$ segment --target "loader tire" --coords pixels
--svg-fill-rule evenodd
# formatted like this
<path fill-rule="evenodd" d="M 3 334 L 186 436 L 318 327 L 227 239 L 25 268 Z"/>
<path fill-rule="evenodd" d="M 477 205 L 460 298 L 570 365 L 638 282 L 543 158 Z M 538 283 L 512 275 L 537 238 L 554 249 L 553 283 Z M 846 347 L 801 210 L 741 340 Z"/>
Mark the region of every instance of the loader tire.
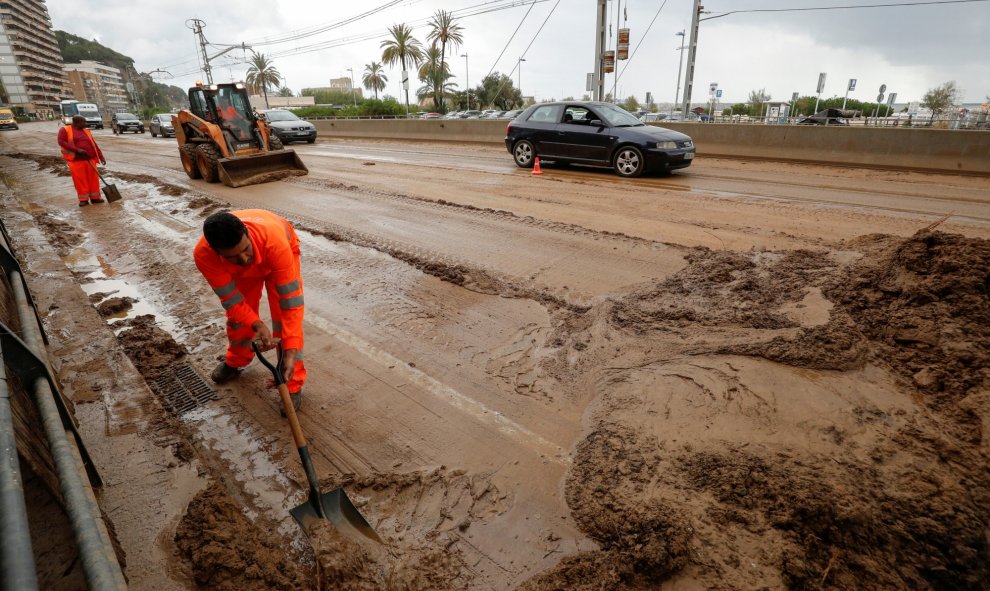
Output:
<path fill-rule="evenodd" d="M 285 148 L 282 142 L 276 135 L 272 134 L 269 138 L 269 145 L 271 150 L 281 150 Z"/>
<path fill-rule="evenodd" d="M 185 144 L 179 147 L 180 158 L 183 168 L 191 180 L 192 179 L 198 179 L 202 177 L 196 163 L 196 146 L 193 144 Z"/>
<path fill-rule="evenodd" d="M 219 181 L 219 164 L 220 154 L 216 147 L 211 144 L 200 144 L 196 149 L 196 163 L 200 174 L 204 180 L 211 183 L 215 183 Z"/>

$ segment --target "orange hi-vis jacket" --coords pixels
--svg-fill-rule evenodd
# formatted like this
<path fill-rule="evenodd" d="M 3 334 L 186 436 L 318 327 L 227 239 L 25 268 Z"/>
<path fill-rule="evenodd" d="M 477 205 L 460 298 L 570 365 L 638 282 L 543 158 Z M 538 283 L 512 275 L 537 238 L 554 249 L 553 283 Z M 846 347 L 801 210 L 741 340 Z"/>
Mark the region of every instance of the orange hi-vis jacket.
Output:
<path fill-rule="evenodd" d="M 90 158 L 98 159 L 102 156 L 101 152 L 89 129 L 87 128 L 83 130 L 93 148 L 93 153 Z M 62 158 L 68 161 L 73 161 L 77 159 L 77 154 L 73 151 L 69 151 L 66 146 L 60 144 Z M 74 127 L 70 124 L 63 127 L 65 134 L 65 138 L 68 144 L 74 146 Z"/>
<path fill-rule="evenodd" d="M 249 327 L 259 319 L 257 300 L 252 307 L 242 293 L 247 287 L 263 281 L 268 292 L 270 306 L 273 312 L 273 333 L 280 333 L 284 349 L 302 350 L 304 305 L 299 263 L 300 250 L 298 238 L 291 224 L 283 218 L 265 210 L 231 211 L 245 224 L 254 251 L 254 259 L 249 266 L 240 266 L 228 262 L 209 246 L 203 236 L 194 249 L 195 263 L 221 301 L 230 324 Z M 278 303 L 272 300 L 274 295 Z"/>

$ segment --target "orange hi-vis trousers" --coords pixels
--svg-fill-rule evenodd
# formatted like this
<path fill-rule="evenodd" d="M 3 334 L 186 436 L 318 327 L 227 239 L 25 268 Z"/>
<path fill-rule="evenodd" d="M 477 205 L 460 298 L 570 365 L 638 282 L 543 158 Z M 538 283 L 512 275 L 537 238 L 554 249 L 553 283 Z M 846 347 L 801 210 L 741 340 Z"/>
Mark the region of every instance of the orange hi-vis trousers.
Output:
<path fill-rule="evenodd" d="M 101 198 L 99 177 L 94 167 L 94 163 L 90 160 L 73 160 L 67 162 L 74 185 L 77 193 L 78 202 L 87 202 L 91 199 L 96 199 Z"/>
<path fill-rule="evenodd" d="M 225 361 L 229 366 L 237 368 L 245 367 L 254 359 L 254 353 L 251 344 L 256 335 L 255 331 L 249 326 L 234 322 L 228 319 L 226 329 L 228 344 Z M 263 278 L 237 278 L 235 282 L 237 289 L 243 297 L 245 302 L 255 313 L 259 311 Z M 281 338 L 282 334 L 281 312 L 279 295 L 272 286 L 266 289 L 272 321 L 272 333 L 275 338 Z M 293 394 L 300 391 L 306 379 L 306 371 L 303 359 L 303 345 L 301 341 L 294 364 L 292 379 L 287 383 L 288 391 Z M 300 259 L 296 258 L 297 270 Z"/>

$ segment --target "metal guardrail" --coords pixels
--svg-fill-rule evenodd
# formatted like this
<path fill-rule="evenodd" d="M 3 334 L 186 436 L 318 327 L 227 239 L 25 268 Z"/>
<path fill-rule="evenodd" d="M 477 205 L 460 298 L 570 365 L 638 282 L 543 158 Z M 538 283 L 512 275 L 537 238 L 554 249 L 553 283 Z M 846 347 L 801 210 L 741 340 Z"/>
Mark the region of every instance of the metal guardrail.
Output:
<path fill-rule="evenodd" d="M 21 591 L 36 591 L 38 587 L 16 444 L 16 434 L 8 370 L 16 375 L 17 382 L 30 393 L 41 420 L 45 438 L 53 460 L 63 504 L 73 530 L 83 571 L 90 591 L 124 591 L 127 586 L 92 488 L 102 485 L 63 399 L 56 379 L 46 359 L 46 338 L 19 265 L 10 247 L 9 236 L 0 219 L 0 267 L 6 280 L 7 298 L 16 311 L 18 331 L 14 330 L 0 319 L 0 504 L 0 588 Z"/>

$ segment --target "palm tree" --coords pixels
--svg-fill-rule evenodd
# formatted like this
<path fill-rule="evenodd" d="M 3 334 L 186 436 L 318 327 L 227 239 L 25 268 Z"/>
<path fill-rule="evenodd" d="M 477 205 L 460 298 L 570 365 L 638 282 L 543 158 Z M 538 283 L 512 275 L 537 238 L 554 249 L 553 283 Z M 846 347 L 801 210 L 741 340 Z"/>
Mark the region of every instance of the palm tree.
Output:
<path fill-rule="evenodd" d="M 382 64 L 374 61 L 365 66 L 365 72 L 362 78 L 363 85 L 367 89 L 374 90 L 376 101 L 378 98 L 378 92 L 385 90 L 388 79 L 383 71 Z"/>
<path fill-rule="evenodd" d="M 446 70 L 446 48 L 449 44 L 454 50 L 463 43 L 462 27 L 455 22 L 451 12 L 437 10 L 430 22 L 430 31 L 427 37 L 435 45 L 440 43 L 440 61 Z M 443 109 L 443 95 L 439 94 L 433 97 L 438 108 Z M 438 91 L 441 91 L 444 85 L 440 83 Z"/>
<path fill-rule="evenodd" d="M 444 92 L 448 87 L 452 87 L 457 85 L 445 83 L 451 76 L 448 65 L 442 61 L 441 50 L 434 42 L 425 52 L 423 61 L 418 71 L 418 78 L 427 85 L 417 90 L 417 95 L 424 98 L 423 89 L 428 88 L 432 94 L 435 109 L 442 111 Z"/>
<path fill-rule="evenodd" d="M 247 83 L 255 89 L 261 88 L 265 98 L 266 109 L 269 108 L 267 94 L 267 87 L 278 88 L 281 81 L 282 76 L 269 60 L 266 55 L 257 53 L 252 50 L 251 65 L 247 71 Z"/>
<path fill-rule="evenodd" d="M 397 63 L 401 65 L 403 73 L 407 75 L 407 64 L 417 65 L 423 60 L 423 53 L 421 43 L 412 36 L 412 28 L 404 24 L 396 24 L 388 29 L 393 38 L 381 42 L 381 47 L 384 51 L 382 57 L 384 64 L 393 66 Z M 406 87 L 405 91 L 406 105 L 406 113 L 408 117 L 409 104 L 408 90 Z"/>

